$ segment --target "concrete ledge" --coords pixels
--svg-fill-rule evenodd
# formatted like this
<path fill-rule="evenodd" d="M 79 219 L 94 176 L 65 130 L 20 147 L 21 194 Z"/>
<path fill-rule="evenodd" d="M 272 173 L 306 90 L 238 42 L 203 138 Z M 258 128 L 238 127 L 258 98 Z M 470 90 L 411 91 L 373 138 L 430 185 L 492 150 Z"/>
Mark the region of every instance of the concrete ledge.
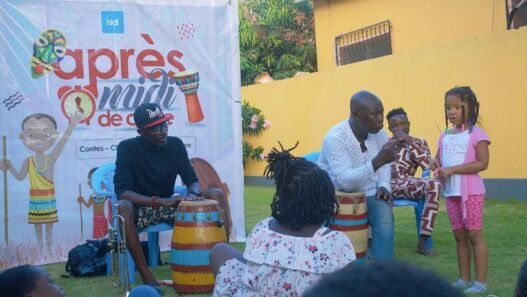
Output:
<path fill-rule="evenodd" d="M 527 179 L 484 179 L 486 190 L 486 196 L 491 199 L 508 199 L 527 200 Z"/>
<path fill-rule="evenodd" d="M 262 176 L 245 176 L 244 179 L 244 185 L 249 186 L 274 186 L 274 182 Z"/>
<path fill-rule="evenodd" d="M 490 199 L 501 199 L 503 200 L 508 199 L 527 200 L 527 179 L 485 179 L 484 181 L 486 188 L 487 193 L 486 197 Z M 262 176 L 245 176 L 245 185 L 250 186 L 274 186 L 273 181 L 269 180 Z"/>

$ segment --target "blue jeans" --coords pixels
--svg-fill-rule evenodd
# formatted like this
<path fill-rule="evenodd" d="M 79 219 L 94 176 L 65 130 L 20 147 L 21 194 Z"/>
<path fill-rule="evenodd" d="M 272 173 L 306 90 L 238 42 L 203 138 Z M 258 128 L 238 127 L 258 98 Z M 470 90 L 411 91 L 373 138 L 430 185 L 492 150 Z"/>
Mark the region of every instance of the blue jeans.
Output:
<path fill-rule="evenodd" d="M 374 196 L 367 196 L 366 200 L 368 211 L 368 222 L 371 227 L 372 233 L 372 255 L 374 260 L 388 260 L 393 259 L 394 241 L 394 220 L 392 207 L 390 207 L 383 199 L 378 199 Z"/>

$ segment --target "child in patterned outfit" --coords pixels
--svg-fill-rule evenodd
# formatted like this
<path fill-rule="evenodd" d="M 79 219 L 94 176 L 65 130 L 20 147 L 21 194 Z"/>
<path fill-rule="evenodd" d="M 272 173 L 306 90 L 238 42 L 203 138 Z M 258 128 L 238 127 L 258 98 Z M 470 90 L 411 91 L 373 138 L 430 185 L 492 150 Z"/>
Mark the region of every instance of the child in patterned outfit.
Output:
<path fill-rule="evenodd" d="M 465 289 L 464 293 L 483 293 L 487 291 L 486 278 L 488 263 L 488 251 L 483 236 L 483 212 L 485 193 L 485 189 L 482 178 L 477 174 L 486 169 L 489 161 L 489 138 L 483 129 L 475 126 L 478 118 L 479 108 L 479 102 L 470 87 L 456 87 L 445 93 L 445 119 L 448 129 L 440 136 L 435 164 L 438 169 L 437 173 L 443 182 L 447 211 L 456 242 L 459 273 L 459 279 L 452 285 Z M 474 283 L 470 282 L 471 278 L 470 274 L 471 254 L 473 255 L 476 276 Z M 454 127 L 449 129 L 448 122 L 452 123 Z"/>
<path fill-rule="evenodd" d="M 402 139 L 405 143 L 399 146 L 395 160 L 391 164 L 391 179 L 392 195 L 395 197 L 402 197 L 408 199 L 419 199 L 425 196 L 425 203 L 421 218 L 419 234 L 419 239 L 417 247 L 417 253 L 428 256 L 434 255 L 433 250 L 427 247 L 427 242 L 432 234 L 434 227 L 439 207 L 440 181 L 433 179 L 414 177 L 419 166 L 423 171 L 433 169 L 431 165 L 432 159 L 428 145 L 426 140 L 417 138 L 410 136 L 410 123 L 406 112 L 401 108 L 391 110 L 387 115 L 388 127 L 392 133 L 394 138 Z"/>
<path fill-rule="evenodd" d="M 324 222 L 333 216 L 337 208 L 334 186 L 327 173 L 321 169 L 317 165 L 302 158 L 295 158 L 289 153 L 293 148 L 285 151 L 282 146 L 282 152 L 275 149 L 268 156 L 268 165 L 264 173 L 269 178 L 275 179 L 276 191 L 271 204 L 272 216 L 257 223 L 248 237 L 245 251 L 243 255 L 227 244 L 218 244 L 211 251 L 211 268 L 216 277 L 214 296 L 299 296 L 308 288 L 316 284 L 323 275 L 338 270 L 356 259 L 354 248 L 346 235 L 338 231 L 332 231 L 323 226 Z"/>
<path fill-rule="evenodd" d="M 93 227 L 92 225 L 93 233 L 92 239 L 100 239 L 104 237 L 108 232 L 108 224 L 112 218 L 110 197 L 100 196 L 94 193 L 89 197 L 87 203 L 83 196 L 77 197 L 77 203 L 82 204 L 87 208 L 93 207 Z M 88 184 L 91 189 L 91 179 L 93 174 L 98 167 L 94 167 L 89 171 L 88 176 Z M 105 216 L 105 205 L 107 205 L 108 212 L 108 216 Z"/>

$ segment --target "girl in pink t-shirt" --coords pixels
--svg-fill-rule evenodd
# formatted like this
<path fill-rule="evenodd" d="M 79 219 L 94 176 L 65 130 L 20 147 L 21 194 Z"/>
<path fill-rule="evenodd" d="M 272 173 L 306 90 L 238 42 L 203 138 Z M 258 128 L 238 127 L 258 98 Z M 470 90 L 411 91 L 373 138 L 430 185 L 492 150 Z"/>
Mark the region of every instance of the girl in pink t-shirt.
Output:
<path fill-rule="evenodd" d="M 488 263 L 488 251 L 483 236 L 483 212 L 485 193 L 485 189 L 482 178 L 477 174 L 486 169 L 489 162 L 489 148 L 490 141 L 484 130 L 475 126 L 478 118 L 479 102 L 469 86 L 456 87 L 446 92 L 445 97 L 445 118 L 447 126 L 445 131 L 440 137 L 435 162 L 437 173 L 443 184 L 447 211 L 456 242 L 459 273 L 459 277 L 453 285 L 463 289 L 465 293 L 482 293 L 487 291 L 486 278 Z M 475 281 L 471 283 L 471 254 L 474 254 Z M 454 127 L 448 128 L 449 121 Z"/>

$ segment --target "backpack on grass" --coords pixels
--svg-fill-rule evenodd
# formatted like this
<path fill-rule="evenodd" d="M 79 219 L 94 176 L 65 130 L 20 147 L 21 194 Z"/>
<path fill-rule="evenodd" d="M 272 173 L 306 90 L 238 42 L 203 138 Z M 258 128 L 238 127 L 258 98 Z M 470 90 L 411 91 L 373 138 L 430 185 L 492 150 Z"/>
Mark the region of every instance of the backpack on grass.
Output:
<path fill-rule="evenodd" d="M 65 266 L 65 270 L 75 277 L 105 275 L 107 266 L 106 263 L 106 255 L 108 251 L 107 242 L 108 244 L 108 238 L 103 240 L 87 240 L 85 244 L 78 245 L 68 252 L 68 259 Z"/>

